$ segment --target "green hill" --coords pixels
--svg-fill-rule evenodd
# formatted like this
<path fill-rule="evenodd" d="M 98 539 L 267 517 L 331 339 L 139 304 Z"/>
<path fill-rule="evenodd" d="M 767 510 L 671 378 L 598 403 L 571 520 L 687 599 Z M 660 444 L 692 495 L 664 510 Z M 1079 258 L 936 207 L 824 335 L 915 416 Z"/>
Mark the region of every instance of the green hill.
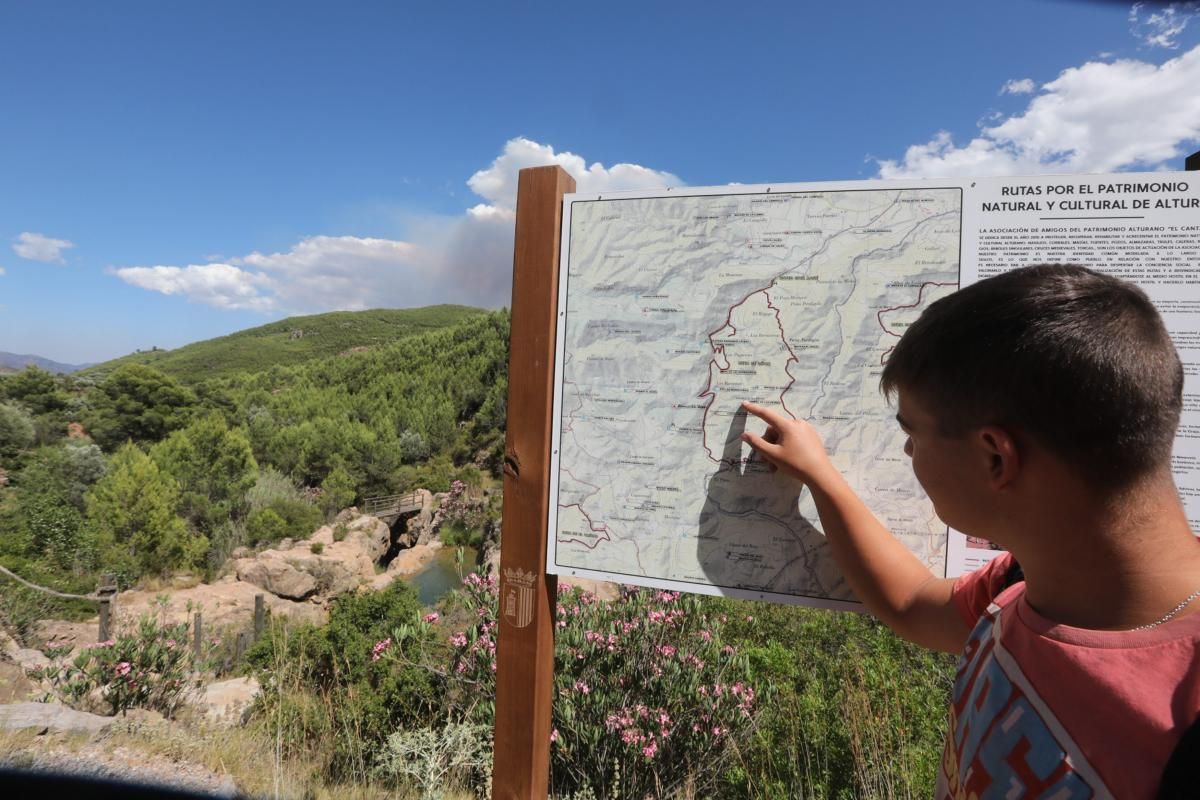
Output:
<path fill-rule="evenodd" d="M 115 368 L 128 364 L 149 365 L 186 383 L 194 383 L 212 378 L 265 370 L 275 365 L 290 366 L 317 359 L 370 349 L 414 335 L 450 327 L 468 318 L 487 313 L 482 309 L 453 305 L 440 305 L 413 309 L 381 309 L 353 312 L 338 312 L 294 317 L 171 350 L 141 351 L 99 364 L 77 373 L 81 377 L 100 380 Z"/>

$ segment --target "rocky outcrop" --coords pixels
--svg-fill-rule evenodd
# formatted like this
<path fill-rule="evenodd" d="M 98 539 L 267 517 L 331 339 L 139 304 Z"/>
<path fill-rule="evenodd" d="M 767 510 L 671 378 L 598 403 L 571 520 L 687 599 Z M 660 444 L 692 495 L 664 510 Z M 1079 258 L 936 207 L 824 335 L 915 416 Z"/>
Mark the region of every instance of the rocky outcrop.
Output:
<path fill-rule="evenodd" d="M 197 708 L 207 721 L 220 725 L 236 725 L 244 722 L 254 701 L 260 690 L 258 681 L 250 677 L 242 677 L 206 684 L 196 702 Z"/>
<path fill-rule="evenodd" d="M 21 702 L 0 707 L 0 729 L 7 730 L 37 729 L 40 733 L 55 732 L 83 732 L 94 733 L 102 731 L 112 726 L 116 718 L 78 711 L 56 703 Z"/>
<path fill-rule="evenodd" d="M 282 558 L 267 558 L 260 557 L 240 560 L 236 564 L 235 569 L 238 580 L 251 583 L 284 599 L 299 600 L 306 599 L 317 591 L 318 585 L 316 578 L 311 574 L 298 568 Z"/>
<path fill-rule="evenodd" d="M 308 599 L 327 600 L 342 594 L 378 584 L 376 566 L 391 547 L 391 532 L 387 525 L 376 517 L 360 514 L 354 508 L 339 514 L 331 525 L 323 526 L 307 539 L 294 543 L 285 540 L 273 548 L 234 561 L 234 570 L 238 580 L 253 584 L 279 597 L 295 600 Z"/>
<path fill-rule="evenodd" d="M 401 547 L 410 547 L 420 545 L 426 545 L 436 538 L 435 509 L 437 502 L 436 496 L 424 489 L 419 489 L 415 492 L 420 496 L 421 509 L 416 516 L 410 518 L 406 524 L 405 533 L 401 535 L 400 541 Z"/>

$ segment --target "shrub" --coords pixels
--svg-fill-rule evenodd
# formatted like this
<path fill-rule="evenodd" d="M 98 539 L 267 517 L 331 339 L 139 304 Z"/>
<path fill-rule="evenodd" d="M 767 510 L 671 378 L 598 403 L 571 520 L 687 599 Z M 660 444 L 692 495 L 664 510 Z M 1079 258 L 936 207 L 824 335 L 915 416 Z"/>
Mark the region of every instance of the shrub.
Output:
<path fill-rule="evenodd" d="M 246 653 L 250 663 L 259 673 L 264 688 L 254 712 L 258 723 L 273 725 L 288 755 L 300 755 L 314 747 L 328 745 L 327 763 L 318 766 L 338 779 L 364 774 L 382 748 L 388 736 L 400 728 L 419 728 L 431 724 L 437 695 L 433 674 L 416 664 L 430 644 L 430 627 L 420 623 L 421 606 L 412 587 L 398 581 L 384 591 L 343 595 L 334 600 L 328 624 L 320 628 L 305 624 L 290 628 L 278 623 Z M 389 637 L 392 630 L 407 626 L 410 634 L 393 648 L 392 659 L 372 658 L 373 645 Z"/>
<path fill-rule="evenodd" d="M 321 542 L 312 542 L 310 545 L 310 552 L 315 555 L 323 553 L 324 548 L 324 544 Z"/>
<path fill-rule="evenodd" d="M 491 765 L 491 729 L 484 725 L 450 722 L 441 728 L 428 727 L 407 731 L 398 731 L 387 738 L 386 747 L 381 756 L 379 770 L 385 775 L 406 777 L 416 782 L 421 791 L 421 800 L 442 800 L 444 787 L 456 776 L 460 784 L 474 781 L 486 785 Z"/>
<path fill-rule="evenodd" d="M 879 622 L 866 615 L 736 601 L 721 601 L 732 623 L 728 635 L 749 660 L 754 680 L 774 687 L 772 703 L 764 707 L 752 747 L 745 749 L 739 770 L 730 770 L 721 797 L 769 798 L 924 797 L 931 795 L 944 739 L 946 712 L 953 675 L 954 658 L 904 642 Z"/>
<path fill-rule="evenodd" d="M 273 508 L 264 508 L 251 512 L 247 520 L 246 531 L 251 540 L 255 542 L 275 542 L 287 536 L 288 529 L 287 522 Z"/>
<path fill-rule="evenodd" d="M 323 517 L 319 508 L 306 501 L 298 499 L 276 499 L 269 505 L 251 512 L 247 520 L 247 533 L 251 540 L 257 542 L 274 542 L 286 537 L 306 538 L 321 524 Z"/>
<path fill-rule="evenodd" d="M 87 646 L 69 663 L 62 661 L 68 650 L 62 647 L 52 652 L 53 662 L 39 677 L 47 678 L 74 707 L 85 707 L 96 692 L 113 715 L 134 708 L 148 708 L 172 717 L 181 705 L 188 690 L 187 675 L 192 665 L 187 644 L 188 624 L 162 625 L 149 615 L 141 620 L 135 630 L 111 640 Z"/>
<path fill-rule="evenodd" d="M 684 789 L 706 797 L 713 793 L 730 758 L 750 738 L 757 691 L 750 685 L 748 660 L 724 640 L 725 616 L 714 612 L 712 601 L 665 591 L 626 590 L 617 601 L 601 602 L 588 592 L 560 589 L 557 618 L 552 764 L 552 790 L 561 794 L 590 789 L 623 797 L 668 796 Z M 469 575 L 460 598 L 477 621 L 469 629 L 453 634 L 447 698 L 453 718 L 490 726 L 494 719 L 496 628 L 496 579 Z"/>
<path fill-rule="evenodd" d="M 21 407 L 13 403 L 0 403 L 0 459 L 8 460 L 14 457 L 23 450 L 32 446 L 35 440 L 35 431 L 31 415 Z"/>

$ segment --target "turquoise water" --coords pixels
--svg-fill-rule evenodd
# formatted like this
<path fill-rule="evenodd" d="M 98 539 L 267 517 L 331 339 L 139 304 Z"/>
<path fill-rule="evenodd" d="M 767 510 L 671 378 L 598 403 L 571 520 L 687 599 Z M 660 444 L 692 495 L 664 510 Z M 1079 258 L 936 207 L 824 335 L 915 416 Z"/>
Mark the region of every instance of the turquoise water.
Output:
<path fill-rule="evenodd" d="M 457 548 L 447 546 L 438 551 L 433 560 L 418 572 L 406 579 L 417 591 L 420 602 L 424 605 L 434 605 L 444 596 L 461 585 L 461 579 L 455 562 Z M 476 562 L 477 554 L 475 549 L 467 547 L 463 549 L 463 569 L 468 572 Z"/>

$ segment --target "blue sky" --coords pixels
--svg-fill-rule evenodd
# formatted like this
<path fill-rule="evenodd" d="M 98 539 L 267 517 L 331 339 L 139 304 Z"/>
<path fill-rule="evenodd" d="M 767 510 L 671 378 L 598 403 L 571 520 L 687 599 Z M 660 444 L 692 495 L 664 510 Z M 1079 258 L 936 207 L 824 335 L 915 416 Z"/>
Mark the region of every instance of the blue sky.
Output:
<path fill-rule="evenodd" d="M 140 348 L 177 346 L 298 313 L 458 302 L 494 307 L 508 304 L 514 174 L 525 165 L 562 162 L 586 190 L 887 177 L 1181 168 L 1183 155 L 1200 147 L 1200 8 L 1196 2 L 1134 6 L 1108 2 L 902 3 L 608 3 L 23 2 L 0 0 L 0 349 L 74 363 L 107 359 Z"/>

